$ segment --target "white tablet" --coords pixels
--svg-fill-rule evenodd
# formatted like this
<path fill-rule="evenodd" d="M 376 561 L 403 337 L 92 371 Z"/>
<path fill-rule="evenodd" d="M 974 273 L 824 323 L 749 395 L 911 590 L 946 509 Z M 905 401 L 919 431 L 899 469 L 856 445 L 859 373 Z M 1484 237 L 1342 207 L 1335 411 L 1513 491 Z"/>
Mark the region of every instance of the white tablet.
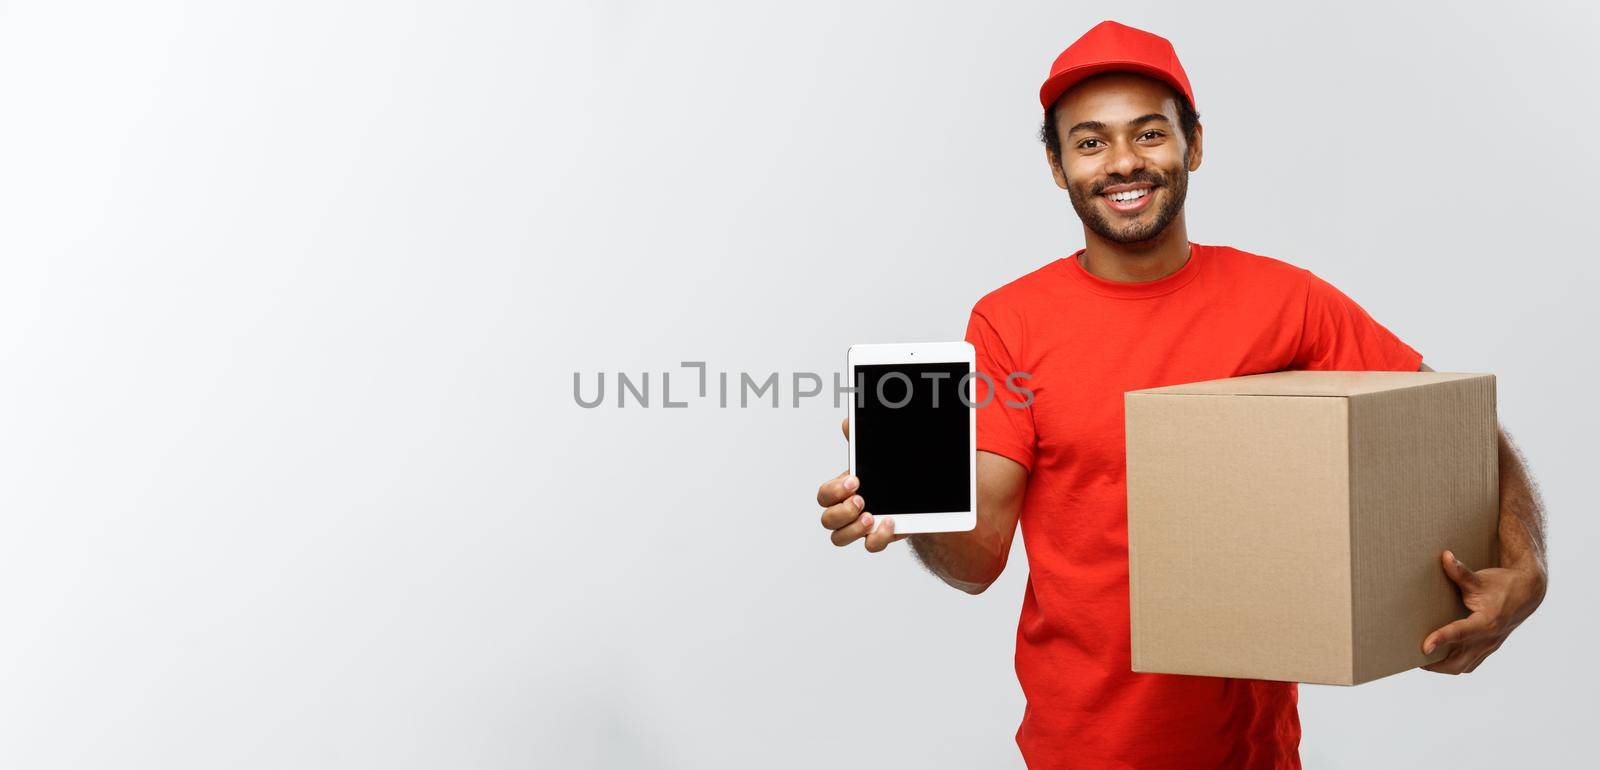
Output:
<path fill-rule="evenodd" d="M 864 499 L 866 511 L 878 518 L 892 518 L 896 535 L 973 530 L 976 520 L 976 414 L 973 403 L 974 348 L 965 342 L 854 345 L 848 350 L 848 376 L 854 388 L 849 413 L 849 469 L 860 481 L 858 492 Z"/>

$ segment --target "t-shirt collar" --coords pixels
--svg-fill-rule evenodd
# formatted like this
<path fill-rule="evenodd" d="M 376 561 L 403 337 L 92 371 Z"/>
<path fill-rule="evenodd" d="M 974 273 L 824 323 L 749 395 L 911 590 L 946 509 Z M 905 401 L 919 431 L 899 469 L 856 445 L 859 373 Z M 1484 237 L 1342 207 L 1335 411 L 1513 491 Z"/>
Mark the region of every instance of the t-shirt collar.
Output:
<path fill-rule="evenodd" d="M 1152 281 L 1138 282 L 1126 282 L 1112 281 L 1093 275 L 1083 268 L 1079 259 L 1086 249 L 1081 249 L 1060 261 L 1063 269 L 1075 282 L 1095 293 L 1112 297 L 1134 299 L 1157 297 L 1176 291 L 1189 283 L 1198 273 L 1204 261 L 1206 247 L 1189 241 L 1190 254 L 1184 265 L 1172 274 Z"/>

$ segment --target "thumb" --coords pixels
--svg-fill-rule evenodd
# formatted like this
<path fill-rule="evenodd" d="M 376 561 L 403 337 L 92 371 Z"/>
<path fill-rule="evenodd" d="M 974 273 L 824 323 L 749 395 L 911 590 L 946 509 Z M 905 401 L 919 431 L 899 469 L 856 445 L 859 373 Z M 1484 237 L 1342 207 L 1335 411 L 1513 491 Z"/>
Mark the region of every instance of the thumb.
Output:
<path fill-rule="evenodd" d="M 1441 556 L 1444 572 L 1461 590 L 1465 594 L 1478 591 L 1481 587 L 1481 578 L 1473 571 L 1469 569 L 1449 550 L 1445 550 Z"/>
<path fill-rule="evenodd" d="M 1438 645 L 1472 640 L 1490 634 L 1489 623 L 1481 613 L 1474 613 L 1465 618 L 1454 621 L 1432 632 L 1423 640 L 1423 654 L 1431 654 Z"/>
<path fill-rule="evenodd" d="M 841 428 L 845 438 L 848 439 L 849 437 L 849 421 L 848 417 L 841 420 Z"/>

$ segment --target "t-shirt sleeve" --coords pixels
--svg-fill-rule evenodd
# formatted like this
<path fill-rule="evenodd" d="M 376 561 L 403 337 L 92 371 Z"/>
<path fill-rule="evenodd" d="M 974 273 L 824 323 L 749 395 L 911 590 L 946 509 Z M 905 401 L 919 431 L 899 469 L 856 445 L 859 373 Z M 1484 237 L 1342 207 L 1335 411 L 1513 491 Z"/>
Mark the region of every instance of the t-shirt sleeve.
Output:
<path fill-rule="evenodd" d="M 1304 324 L 1292 369 L 1362 371 L 1418 371 L 1423 359 L 1422 355 L 1372 318 L 1361 306 L 1330 284 L 1308 271 L 1309 283 L 1306 300 Z"/>
<path fill-rule="evenodd" d="M 975 372 L 972 397 L 977 407 L 977 449 L 997 454 L 1016 461 L 1031 473 L 1035 458 L 1035 437 L 1031 392 L 1016 392 L 1029 387 L 1028 379 L 1021 377 L 1006 379 L 1019 370 L 1006 341 L 992 323 L 975 308 L 969 319 L 965 340 L 975 347 Z"/>

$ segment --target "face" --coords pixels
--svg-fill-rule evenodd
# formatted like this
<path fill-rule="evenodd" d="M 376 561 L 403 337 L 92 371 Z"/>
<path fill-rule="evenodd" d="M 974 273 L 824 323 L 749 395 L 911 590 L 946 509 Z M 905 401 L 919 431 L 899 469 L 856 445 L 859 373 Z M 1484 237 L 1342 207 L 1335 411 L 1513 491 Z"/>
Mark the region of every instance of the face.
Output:
<path fill-rule="evenodd" d="M 1134 244 L 1154 240 L 1183 212 L 1189 172 L 1199 168 L 1201 156 L 1198 131 L 1193 148 L 1188 148 L 1178 122 L 1178 101 L 1172 89 L 1157 80 L 1126 73 L 1112 73 L 1088 78 L 1068 90 L 1054 106 L 1061 147 L 1060 157 L 1050 157 L 1057 185 L 1067 190 L 1076 212 L 1087 227 L 1102 238 L 1117 243 Z"/>

